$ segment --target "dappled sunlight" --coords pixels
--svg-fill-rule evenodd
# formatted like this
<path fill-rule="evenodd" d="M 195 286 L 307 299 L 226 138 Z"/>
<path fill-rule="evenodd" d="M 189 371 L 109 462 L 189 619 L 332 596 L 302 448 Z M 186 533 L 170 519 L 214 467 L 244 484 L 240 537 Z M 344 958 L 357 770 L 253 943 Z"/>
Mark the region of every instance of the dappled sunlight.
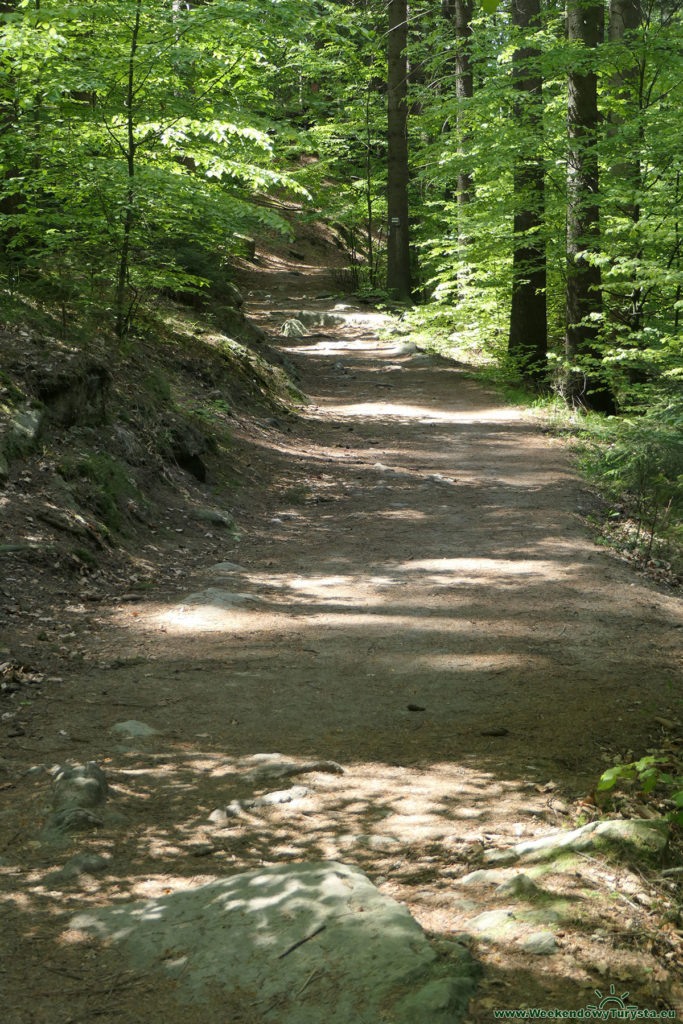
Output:
<path fill-rule="evenodd" d="M 398 420 L 404 422 L 417 422 L 425 424 L 449 423 L 458 424 L 489 423 L 501 423 L 514 422 L 521 419 L 523 412 L 514 408 L 502 408 L 496 405 L 489 408 L 464 409 L 460 408 L 446 409 L 437 409 L 427 406 L 418 406 L 410 404 L 376 401 L 374 402 L 342 403 L 320 403 L 327 413 L 345 419 Z"/>

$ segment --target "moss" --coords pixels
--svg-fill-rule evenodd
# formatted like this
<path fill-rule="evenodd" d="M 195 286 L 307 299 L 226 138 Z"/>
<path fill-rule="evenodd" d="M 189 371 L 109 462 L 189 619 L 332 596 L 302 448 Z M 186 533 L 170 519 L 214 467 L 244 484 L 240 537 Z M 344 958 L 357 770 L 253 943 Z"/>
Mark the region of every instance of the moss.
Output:
<path fill-rule="evenodd" d="M 120 530 L 123 522 L 123 510 L 127 501 L 139 496 L 137 487 L 122 464 L 110 455 L 100 452 L 93 452 L 76 459 L 65 459 L 57 468 L 60 475 L 66 480 L 75 484 L 78 498 L 86 505 L 101 519 L 105 526 L 112 530 Z"/>

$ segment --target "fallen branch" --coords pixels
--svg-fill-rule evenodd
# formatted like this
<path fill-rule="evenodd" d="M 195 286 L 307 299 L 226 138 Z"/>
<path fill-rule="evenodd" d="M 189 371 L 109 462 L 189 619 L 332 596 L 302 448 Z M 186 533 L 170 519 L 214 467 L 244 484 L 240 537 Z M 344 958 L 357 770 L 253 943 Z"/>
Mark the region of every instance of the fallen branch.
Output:
<path fill-rule="evenodd" d="M 297 941 L 287 948 L 283 953 L 279 954 L 278 959 L 282 959 L 326 929 L 326 925 L 323 924 L 303 938 Z"/>

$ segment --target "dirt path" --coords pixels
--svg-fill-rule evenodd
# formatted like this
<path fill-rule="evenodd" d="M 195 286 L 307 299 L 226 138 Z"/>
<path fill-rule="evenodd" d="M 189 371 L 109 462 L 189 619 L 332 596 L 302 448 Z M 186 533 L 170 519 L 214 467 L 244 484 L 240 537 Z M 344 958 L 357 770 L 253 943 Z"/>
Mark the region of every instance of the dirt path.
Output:
<path fill-rule="evenodd" d="M 4 881 L 10 892 L 6 959 L 15 1024 L 43 1021 L 180 1021 L 173 994 L 127 973 L 114 952 L 85 948 L 64 929 L 73 912 L 91 903 L 152 895 L 260 864 L 319 857 L 359 864 L 384 892 L 405 901 L 423 927 L 438 936 L 467 932 L 469 920 L 492 904 L 488 894 L 466 900 L 454 881 L 475 865 L 483 847 L 531 838 L 575 820 L 573 801 L 589 792 L 604 766 L 603 752 L 644 753 L 659 717 L 675 714 L 676 661 L 680 605 L 591 541 L 583 516 L 591 504 L 564 451 L 524 414 L 468 380 L 461 367 L 377 340 L 371 315 L 346 311 L 347 323 L 286 341 L 313 402 L 291 434 L 281 433 L 259 453 L 264 484 L 239 542 L 227 542 L 221 556 L 233 569 L 198 565 L 185 591 L 205 595 L 194 601 L 160 600 L 103 610 L 89 643 L 85 666 L 35 709 L 35 741 L 22 747 L 26 763 L 93 759 L 105 764 L 125 825 L 113 823 L 77 845 L 112 857 L 105 875 L 57 882 L 45 878 L 68 854 L 46 848 L 27 823 L 40 819 L 48 791 L 44 772 L 22 776 L 5 816 Z M 646 882 L 627 870 L 589 864 L 574 883 L 599 893 L 560 934 L 556 955 L 538 958 L 499 943 L 474 946 L 486 972 L 470 1020 L 490 1020 L 492 1008 L 583 1006 L 597 986 L 628 988 L 641 1006 L 671 1006 L 677 990 L 676 945 L 660 945 Z M 252 793 L 240 758 L 275 750 L 293 759 L 332 758 L 345 768 L 343 777 L 316 773 L 306 801 L 215 824 L 209 812 Z M 110 727 L 127 719 L 140 719 L 160 732 L 145 742 L 122 744 Z M 278 326 L 298 305 L 275 300 L 251 308 Z M 216 1006 L 202 1020 L 261 1020 Z M 636 884 L 645 890 L 642 905 L 626 897 Z"/>

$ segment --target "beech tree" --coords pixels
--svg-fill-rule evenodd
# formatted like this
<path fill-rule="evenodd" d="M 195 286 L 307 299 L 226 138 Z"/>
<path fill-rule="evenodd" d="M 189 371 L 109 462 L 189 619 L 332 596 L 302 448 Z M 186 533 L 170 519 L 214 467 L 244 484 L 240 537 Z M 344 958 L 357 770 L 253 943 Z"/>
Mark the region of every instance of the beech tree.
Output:
<path fill-rule="evenodd" d="M 514 208 L 513 233 L 512 282 L 508 352 L 519 364 L 525 374 L 538 381 L 545 377 L 547 346 L 546 263 L 544 230 L 545 212 L 545 187 L 543 158 L 542 101 L 542 80 L 538 63 L 541 51 L 522 36 L 522 44 L 513 53 L 513 84 L 517 94 L 513 108 L 519 139 L 513 170 L 513 196 Z M 512 24 L 522 32 L 540 28 L 540 0 L 511 0 Z"/>
<path fill-rule="evenodd" d="M 574 57 L 568 77 L 567 229 L 566 353 L 570 363 L 567 385 L 570 399 L 604 412 L 615 412 L 614 398 L 598 376 L 598 340 L 602 317 L 601 271 L 597 259 L 600 239 L 598 138 L 599 118 L 597 90 L 597 74 L 593 52 L 604 37 L 604 9 L 601 0 L 567 0 L 567 35 Z"/>
<path fill-rule="evenodd" d="M 387 259 L 387 291 L 404 302 L 410 299 L 412 289 L 410 259 L 409 215 L 408 192 L 409 169 L 407 128 L 408 114 L 407 98 L 408 64 L 407 44 L 408 38 L 408 8 L 406 0 L 390 0 L 387 51 L 387 196 L 388 226 Z"/>

